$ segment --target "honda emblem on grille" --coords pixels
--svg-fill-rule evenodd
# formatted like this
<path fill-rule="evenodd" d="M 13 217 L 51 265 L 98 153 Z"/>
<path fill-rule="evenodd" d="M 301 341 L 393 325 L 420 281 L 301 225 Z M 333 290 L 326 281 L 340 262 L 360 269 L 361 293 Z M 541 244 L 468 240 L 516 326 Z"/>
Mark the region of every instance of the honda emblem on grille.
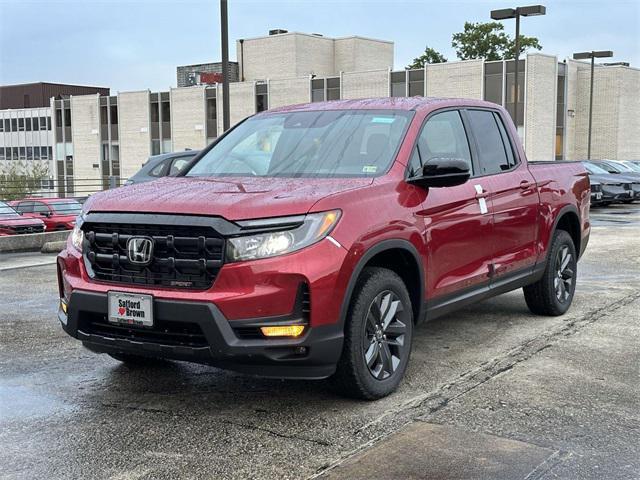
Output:
<path fill-rule="evenodd" d="M 138 265 L 147 265 L 151 262 L 153 254 L 153 240 L 148 237 L 131 237 L 127 243 L 127 254 L 129 262 Z"/>

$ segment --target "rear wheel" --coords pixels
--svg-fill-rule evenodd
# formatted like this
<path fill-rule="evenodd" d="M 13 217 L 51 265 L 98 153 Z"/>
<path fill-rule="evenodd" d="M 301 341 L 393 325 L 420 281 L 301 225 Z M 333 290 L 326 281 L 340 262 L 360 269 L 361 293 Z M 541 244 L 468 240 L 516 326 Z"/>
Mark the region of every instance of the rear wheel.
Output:
<path fill-rule="evenodd" d="M 564 314 L 571 305 L 575 290 L 577 271 L 577 257 L 574 243 L 570 235 L 565 230 L 557 230 L 554 234 L 545 271 L 542 278 L 536 283 L 523 288 L 526 303 L 531 312 L 540 315 L 556 316 Z"/>
<path fill-rule="evenodd" d="M 413 316 L 410 298 L 403 280 L 394 272 L 383 268 L 371 267 L 364 270 L 356 286 L 349 309 L 345 327 L 345 337 L 342 354 L 332 380 L 336 388 L 341 394 L 362 399 L 377 399 L 388 395 L 397 388 L 404 375 L 410 356 L 413 328 Z"/>

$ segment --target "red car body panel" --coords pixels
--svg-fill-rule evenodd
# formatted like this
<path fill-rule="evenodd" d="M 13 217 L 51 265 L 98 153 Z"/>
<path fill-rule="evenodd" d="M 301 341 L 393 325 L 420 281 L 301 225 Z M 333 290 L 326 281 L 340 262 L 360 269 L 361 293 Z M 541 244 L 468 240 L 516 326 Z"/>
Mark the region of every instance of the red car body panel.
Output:
<path fill-rule="evenodd" d="M 12 235 L 16 233 L 14 229 L 17 227 L 34 227 L 41 231 L 44 224 L 41 220 L 29 218 L 25 218 L 20 216 L 0 216 L 0 236 Z"/>
<path fill-rule="evenodd" d="M 77 215 L 75 214 L 68 215 L 66 214 L 62 214 L 51 207 L 51 202 L 62 201 L 67 201 L 70 199 L 60 198 L 48 198 L 34 197 L 32 198 L 26 198 L 10 202 L 9 203 L 13 208 L 17 208 L 21 203 L 34 201 L 46 205 L 49 209 L 49 216 L 46 216 L 39 213 L 24 213 L 21 215 L 25 218 L 33 218 L 43 221 L 46 227 L 47 231 L 64 230 L 69 230 L 73 229 Z"/>
<path fill-rule="evenodd" d="M 292 313 L 298 286 L 303 282 L 309 286 L 311 300 L 310 327 L 342 324 L 355 278 L 369 256 L 383 246 L 401 246 L 417 256 L 421 279 L 420 298 L 427 303 L 446 304 L 448 298 L 462 298 L 463 292 L 497 285 L 511 275 L 530 275 L 545 262 L 551 237 L 560 215 L 569 212 L 579 218 L 580 254 L 586 245 L 590 229 L 588 212 L 590 193 L 588 177 L 580 163 L 529 164 L 505 109 L 487 102 L 459 99 L 386 98 L 370 100 L 352 100 L 283 107 L 259 114 L 268 116 L 273 112 L 336 109 L 399 109 L 416 111 L 394 161 L 386 173 L 374 178 L 306 179 L 256 178 L 170 178 L 95 194 L 85 203 L 85 212 L 105 212 L 216 216 L 232 221 L 294 215 L 340 209 L 343 215 L 329 238 L 293 253 L 276 257 L 223 265 L 210 289 L 202 291 L 105 283 L 90 279 L 80 254 L 71 244 L 59 256 L 61 296 L 68 300 L 71 291 L 77 290 L 104 294 L 111 290 L 152 294 L 157 299 L 213 303 L 231 323 L 238 320 L 282 316 Z M 517 148 L 520 164 L 509 172 L 473 178 L 460 186 L 442 188 L 422 188 L 406 181 L 407 166 L 425 119 L 437 109 L 456 108 L 491 108 L 501 115 Z M 488 214 L 479 213 L 478 196 L 487 200 Z M 420 304 L 415 312 L 429 310 Z M 299 346 L 304 340 L 289 343 Z"/>

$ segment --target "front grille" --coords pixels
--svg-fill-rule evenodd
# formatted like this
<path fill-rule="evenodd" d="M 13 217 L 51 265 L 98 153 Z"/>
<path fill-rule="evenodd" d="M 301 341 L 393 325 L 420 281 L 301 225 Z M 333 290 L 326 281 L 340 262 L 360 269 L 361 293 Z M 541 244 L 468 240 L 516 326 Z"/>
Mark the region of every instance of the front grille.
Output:
<path fill-rule="evenodd" d="M 176 346 L 203 347 L 208 345 L 206 338 L 199 325 L 195 323 L 168 321 L 156 321 L 153 327 L 137 327 L 126 325 L 113 324 L 107 321 L 104 315 L 84 313 L 78 329 L 86 334 L 100 335 L 104 337 Z"/>
<path fill-rule="evenodd" d="M 97 280 L 126 284 L 195 289 L 205 289 L 211 286 L 223 263 L 224 253 L 224 240 L 212 227 L 202 226 L 126 224 L 122 223 L 92 223 L 86 222 L 82 228 L 85 234 L 84 254 L 90 276 Z M 153 253 L 150 263 L 144 267 L 130 262 L 127 253 L 127 241 L 133 237 L 150 237 L 153 241 Z"/>
<path fill-rule="evenodd" d="M 41 233 L 45 230 L 43 225 L 19 225 L 17 226 L 10 227 L 15 234 L 24 234 Z"/>

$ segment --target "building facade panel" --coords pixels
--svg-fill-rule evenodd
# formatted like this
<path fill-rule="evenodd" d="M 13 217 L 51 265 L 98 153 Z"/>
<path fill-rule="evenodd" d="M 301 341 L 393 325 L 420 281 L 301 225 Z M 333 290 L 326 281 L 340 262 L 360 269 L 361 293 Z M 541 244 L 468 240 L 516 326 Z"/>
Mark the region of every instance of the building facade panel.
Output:
<path fill-rule="evenodd" d="M 483 60 L 469 60 L 471 61 L 451 62 L 428 65 L 426 71 L 426 82 L 427 96 L 438 97 L 457 97 L 479 99 L 483 98 Z"/>
<path fill-rule="evenodd" d="M 204 87 L 195 87 L 171 89 L 171 123 L 173 147 L 173 151 L 181 151 L 187 149 L 200 149 L 206 146 L 206 132 L 205 91 Z"/>
<path fill-rule="evenodd" d="M 95 95 L 71 96 L 71 104 L 72 120 L 71 124 L 74 156 L 74 179 L 76 186 L 76 193 L 82 193 L 88 195 L 101 189 L 99 121 L 99 96 Z"/>
<path fill-rule="evenodd" d="M 615 71 L 615 75 L 619 76 L 620 80 L 620 87 L 618 101 L 618 118 L 617 159 L 627 159 L 640 160 L 640 69 L 620 67 L 612 67 Z"/>
<path fill-rule="evenodd" d="M 120 160 L 121 176 L 127 178 L 135 174 L 150 155 L 151 151 L 150 122 L 150 106 L 149 91 L 140 91 L 138 92 L 124 92 L 118 94 L 119 117 Z"/>
<path fill-rule="evenodd" d="M 229 88 L 230 108 L 230 126 L 234 125 L 248 116 L 253 115 L 256 111 L 255 85 L 254 82 L 240 82 L 230 84 Z M 217 116 L 222 120 L 222 113 Z M 222 106 L 222 101 L 217 104 Z M 223 132 L 222 127 L 218 131 Z M 219 112 L 223 112 L 221 107 Z M 221 92 L 222 88 L 219 89 Z"/>
<path fill-rule="evenodd" d="M 362 72 L 344 72 L 342 75 L 342 99 L 351 99 L 375 97 L 385 97 L 389 96 L 389 69 L 377 70 Z"/>
<path fill-rule="evenodd" d="M 537 54 L 527 55 L 526 66 L 525 95 L 525 129 L 524 142 L 528 159 L 533 160 L 540 160 L 549 161 L 555 159 L 555 153 L 557 89 L 557 79 L 558 65 L 556 57 Z"/>
<path fill-rule="evenodd" d="M 310 101 L 310 81 L 308 77 L 272 80 L 269 81 L 269 108 L 273 108 L 300 103 L 306 103 Z"/>
<path fill-rule="evenodd" d="M 351 72 L 364 71 L 374 69 L 389 69 L 393 67 L 394 59 L 394 46 L 393 42 L 371 39 L 360 37 L 348 37 L 335 39 L 334 47 L 335 63 L 334 72 Z"/>
<path fill-rule="evenodd" d="M 281 78 L 289 78 L 297 76 L 296 55 L 297 42 L 294 34 L 284 34 L 254 39 L 247 39 L 236 42 L 236 49 L 240 66 L 240 75 L 245 81 Z"/>

